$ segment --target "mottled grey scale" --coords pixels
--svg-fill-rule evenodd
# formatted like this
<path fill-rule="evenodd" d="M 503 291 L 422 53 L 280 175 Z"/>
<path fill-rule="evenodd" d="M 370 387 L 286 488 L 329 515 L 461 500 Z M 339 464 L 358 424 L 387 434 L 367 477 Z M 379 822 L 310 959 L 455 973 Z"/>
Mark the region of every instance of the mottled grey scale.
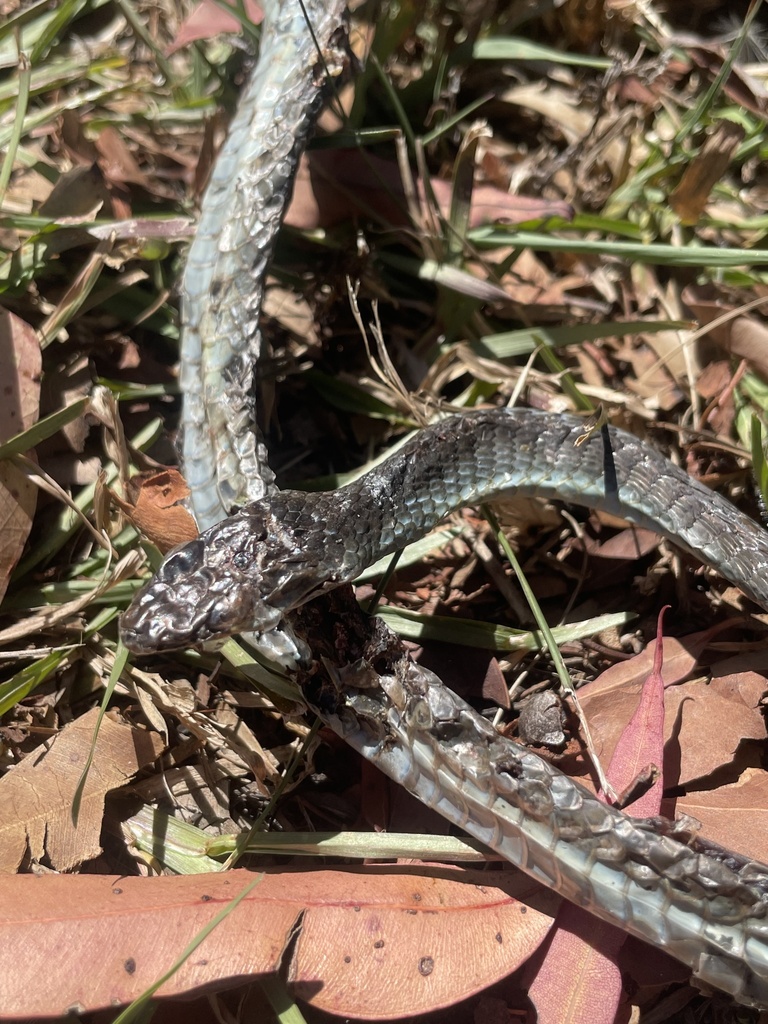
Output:
<path fill-rule="evenodd" d="M 577 418 L 523 410 L 490 410 L 442 421 L 423 431 L 389 459 L 357 481 L 335 492 L 306 493 L 286 490 L 252 504 L 201 535 L 209 555 L 200 588 L 199 602 L 206 603 L 210 571 L 236 589 L 242 610 L 234 600 L 228 633 L 263 630 L 251 610 L 264 606 L 271 622 L 275 611 L 286 612 L 331 586 L 352 580 L 377 559 L 424 535 L 457 506 L 497 497 L 540 496 L 618 512 L 628 520 L 657 531 L 712 566 L 757 602 L 768 607 L 768 540 L 765 531 L 724 499 L 697 483 L 653 449 L 631 436 L 612 428 L 609 434 L 617 480 L 617 493 L 606 493 L 603 476 L 604 442 L 599 431 L 578 448 L 574 445 L 584 428 Z M 473 444 L 476 433 L 482 435 L 495 456 L 492 464 L 478 457 Z M 209 640 L 204 631 L 178 636 L 177 645 Z M 237 552 L 248 555 L 249 567 L 243 570 L 244 558 L 233 559 Z M 157 615 L 157 607 L 147 598 L 143 604 Z M 195 589 L 190 575 L 185 593 L 191 595 Z M 386 525 L 392 518 L 399 524 L 396 530 Z M 166 585 L 161 569 L 157 586 Z M 134 613 L 124 619 L 128 629 Z"/>
<path fill-rule="evenodd" d="M 273 489 L 274 480 L 256 424 L 254 373 L 261 351 L 259 319 L 264 289 L 264 277 L 300 155 L 327 91 L 324 78 L 318 86 L 316 71 L 319 58 L 314 39 L 328 42 L 342 21 L 345 0 L 284 0 L 266 4 L 260 47 L 269 59 L 260 60 L 245 90 L 206 191 L 196 235 L 188 255 L 183 285 L 182 328 L 183 447 L 185 471 L 197 524 L 202 528 L 219 521 L 241 502 L 260 498 Z M 339 54 L 328 52 L 325 56 L 333 69 Z M 312 20 L 315 38 L 307 29 L 306 16 Z"/>

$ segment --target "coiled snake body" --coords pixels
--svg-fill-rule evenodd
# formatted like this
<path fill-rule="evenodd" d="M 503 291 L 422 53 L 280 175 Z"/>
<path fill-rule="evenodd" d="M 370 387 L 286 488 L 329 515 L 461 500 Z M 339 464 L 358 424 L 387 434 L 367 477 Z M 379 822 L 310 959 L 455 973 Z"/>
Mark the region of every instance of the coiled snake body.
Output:
<path fill-rule="evenodd" d="M 208 530 L 172 554 L 123 616 L 120 633 L 127 647 L 140 654 L 168 650 L 240 632 L 259 633 L 262 645 L 284 659 L 313 657 L 301 640 L 301 608 L 315 597 L 349 580 L 381 556 L 422 535 L 454 508 L 511 493 L 550 497 L 608 510 L 665 535 L 713 567 L 768 609 L 768 535 L 755 523 L 630 434 L 606 428 L 577 446 L 584 425 L 574 417 L 520 410 L 479 411 L 437 422 L 355 483 L 330 493 L 275 492 L 253 424 L 250 358 L 258 349 L 258 318 L 263 270 L 300 146 L 318 102 L 320 78 L 297 0 L 274 3 L 262 40 L 262 57 L 222 154 L 211 190 L 214 214 L 205 215 L 188 264 L 184 373 L 186 399 L 185 460 L 199 523 Z M 354 667 L 334 669 L 338 692 L 335 706 L 317 709 L 340 734 L 411 792 L 535 877 L 591 912 L 664 949 L 691 966 L 696 977 L 749 1005 L 768 1007 L 768 868 L 699 839 L 683 824 L 624 816 L 529 751 L 501 735 L 433 676 L 402 656 L 385 657 L 388 641 L 379 637 L 375 655 L 360 657 Z M 319 44 L 337 60 L 331 41 L 341 21 L 341 3 L 308 3 Z M 251 498 L 235 515 L 216 522 L 241 497 Z M 286 615 L 298 624 L 296 636 L 284 627 Z M 268 171 L 277 160 L 274 190 Z"/>

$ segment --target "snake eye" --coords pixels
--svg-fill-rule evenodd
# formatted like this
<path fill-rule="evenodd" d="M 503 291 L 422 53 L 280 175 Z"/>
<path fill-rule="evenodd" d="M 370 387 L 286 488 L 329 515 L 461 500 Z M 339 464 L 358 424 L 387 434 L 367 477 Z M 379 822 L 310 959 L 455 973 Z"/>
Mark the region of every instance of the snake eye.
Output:
<path fill-rule="evenodd" d="M 245 571 L 250 567 L 251 561 L 250 557 L 244 551 L 239 551 L 232 557 L 232 564 L 241 571 Z"/>
<path fill-rule="evenodd" d="M 407 717 L 410 724 L 423 731 L 429 731 L 433 726 L 433 716 L 429 704 L 426 700 L 420 699 L 413 704 L 408 710 Z"/>
<path fill-rule="evenodd" d="M 187 574 L 199 567 L 203 560 L 204 545 L 202 541 L 198 539 L 188 543 L 177 551 L 171 554 L 162 567 L 163 576 L 166 583 L 174 583 L 182 576 Z"/>

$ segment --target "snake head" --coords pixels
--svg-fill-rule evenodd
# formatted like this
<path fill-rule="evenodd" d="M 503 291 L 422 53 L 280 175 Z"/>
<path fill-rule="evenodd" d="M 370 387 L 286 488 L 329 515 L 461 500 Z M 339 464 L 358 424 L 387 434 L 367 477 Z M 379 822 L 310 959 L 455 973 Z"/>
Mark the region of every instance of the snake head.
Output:
<path fill-rule="evenodd" d="M 127 648 L 139 655 L 203 644 L 242 632 L 265 634 L 279 628 L 283 614 L 333 585 L 330 574 L 325 572 L 308 556 L 308 548 L 326 552 L 327 546 L 308 538 L 304 523 L 311 522 L 314 532 L 323 528 L 317 516 L 307 513 L 306 506 L 315 496 L 287 490 L 274 499 L 252 503 L 169 554 L 153 578 L 138 593 L 120 620 L 120 637 Z"/>
<path fill-rule="evenodd" d="M 238 566 L 243 560 L 236 549 L 228 559 L 224 550 L 210 544 L 209 531 L 170 553 L 156 574 L 136 596 L 120 620 L 120 637 L 129 650 L 141 654 L 201 645 L 212 640 L 250 629 L 260 632 L 271 630 L 279 623 L 282 613 L 261 599 L 252 574 L 247 579 L 248 586 L 243 586 L 243 572 Z"/>

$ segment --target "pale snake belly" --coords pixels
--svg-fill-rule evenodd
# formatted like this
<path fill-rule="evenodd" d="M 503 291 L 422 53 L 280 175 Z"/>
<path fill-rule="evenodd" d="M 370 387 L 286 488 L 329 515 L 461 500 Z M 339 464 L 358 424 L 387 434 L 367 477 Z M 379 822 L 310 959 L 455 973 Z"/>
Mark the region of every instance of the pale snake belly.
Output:
<path fill-rule="evenodd" d="M 723 498 L 708 491 L 639 439 L 611 427 L 576 445 L 585 427 L 574 417 L 523 410 L 484 410 L 436 422 L 359 481 L 327 494 L 276 490 L 254 422 L 252 361 L 259 356 L 259 316 L 265 268 L 301 147 L 320 103 L 324 70 L 297 0 L 283 0 L 270 8 L 262 39 L 261 56 L 217 165 L 186 270 L 182 377 L 185 395 L 184 460 L 201 536 L 171 554 L 121 619 L 121 637 L 138 655 L 171 650 L 241 632 L 259 635 L 262 647 L 287 659 L 302 654 L 304 676 L 313 658 L 303 641 L 314 598 L 351 580 L 378 558 L 423 535 L 454 509 L 504 495 L 537 495 L 604 509 L 659 532 L 704 561 L 768 609 L 768 534 Z M 379 624 L 360 647 L 354 666 L 330 668 L 337 690 L 333 704 L 309 697 L 316 710 L 345 739 L 416 796 L 533 876 L 591 912 L 662 948 L 692 967 L 695 977 L 749 1005 L 768 1007 L 768 868 L 695 837 L 685 825 L 623 815 L 525 748 L 500 735 L 472 708 L 405 656 Z M 316 1 L 305 6 L 332 72 L 344 63 L 338 37 L 343 5 Z M 236 514 L 223 518 L 243 498 L 247 502 Z"/>

